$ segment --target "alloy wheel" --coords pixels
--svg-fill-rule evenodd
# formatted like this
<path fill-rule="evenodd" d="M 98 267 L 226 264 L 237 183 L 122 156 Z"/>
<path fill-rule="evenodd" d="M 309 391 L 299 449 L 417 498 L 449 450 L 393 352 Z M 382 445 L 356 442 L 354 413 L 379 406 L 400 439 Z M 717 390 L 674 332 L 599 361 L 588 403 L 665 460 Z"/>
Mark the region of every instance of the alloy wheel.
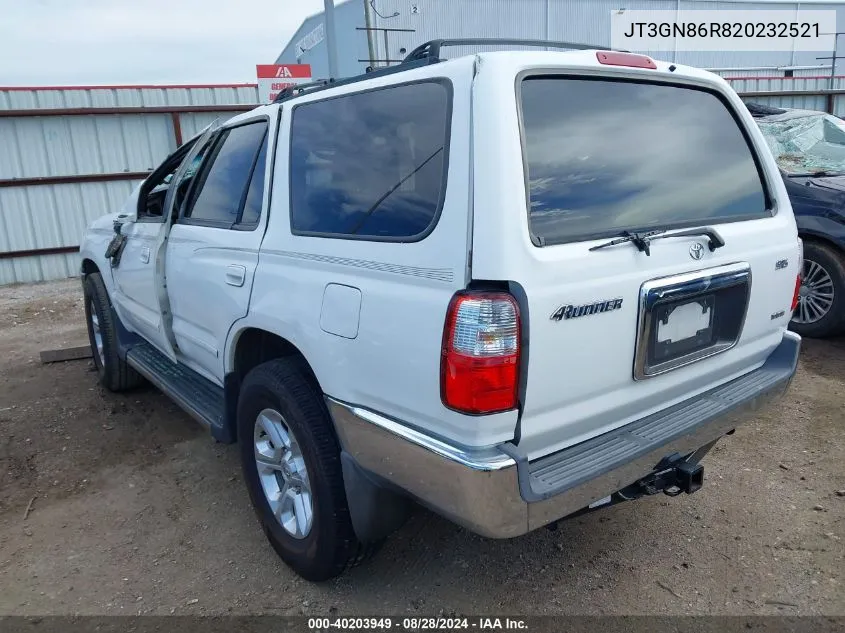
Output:
<path fill-rule="evenodd" d="M 802 272 L 802 279 L 799 291 L 798 304 L 793 316 L 793 322 L 800 324 L 816 323 L 826 316 L 833 305 L 834 297 L 834 284 L 831 275 L 819 264 L 811 260 L 805 259 Z"/>
<path fill-rule="evenodd" d="M 98 317 L 93 302 L 90 304 L 90 314 L 93 337 L 96 350 L 101 367 L 104 366 L 104 354 L 103 339 Z"/>
<path fill-rule="evenodd" d="M 263 409 L 256 419 L 254 430 L 254 453 L 260 482 L 266 498 L 274 516 L 287 533 L 298 539 L 305 538 L 310 532 L 313 525 L 314 511 L 310 480 L 300 446 L 295 436 L 280 413 L 273 409 Z"/>

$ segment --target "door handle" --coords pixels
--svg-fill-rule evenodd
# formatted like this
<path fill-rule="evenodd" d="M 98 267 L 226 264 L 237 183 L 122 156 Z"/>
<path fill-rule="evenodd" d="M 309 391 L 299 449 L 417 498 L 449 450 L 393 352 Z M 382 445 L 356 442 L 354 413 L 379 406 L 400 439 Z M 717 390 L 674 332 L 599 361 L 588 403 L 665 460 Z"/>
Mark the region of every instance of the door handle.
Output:
<path fill-rule="evenodd" d="M 145 246 L 141 249 L 140 253 L 140 257 L 141 261 L 145 264 L 149 263 L 150 259 L 150 248 Z"/>
<path fill-rule="evenodd" d="M 226 270 L 225 279 L 226 277 L 226 283 L 233 286 L 240 287 L 244 284 L 246 273 L 246 268 L 241 265 L 229 265 Z"/>

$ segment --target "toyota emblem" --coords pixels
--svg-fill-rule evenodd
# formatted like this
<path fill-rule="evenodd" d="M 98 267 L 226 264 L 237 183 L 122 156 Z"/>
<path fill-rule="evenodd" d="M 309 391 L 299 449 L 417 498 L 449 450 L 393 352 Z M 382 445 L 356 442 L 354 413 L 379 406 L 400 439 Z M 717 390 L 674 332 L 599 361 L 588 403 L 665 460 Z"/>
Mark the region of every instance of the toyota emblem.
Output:
<path fill-rule="evenodd" d="M 689 252 L 691 259 L 698 260 L 702 259 L 704 252 L 704 247 L 700 243 L 696 242 L 690 246 Z"/>

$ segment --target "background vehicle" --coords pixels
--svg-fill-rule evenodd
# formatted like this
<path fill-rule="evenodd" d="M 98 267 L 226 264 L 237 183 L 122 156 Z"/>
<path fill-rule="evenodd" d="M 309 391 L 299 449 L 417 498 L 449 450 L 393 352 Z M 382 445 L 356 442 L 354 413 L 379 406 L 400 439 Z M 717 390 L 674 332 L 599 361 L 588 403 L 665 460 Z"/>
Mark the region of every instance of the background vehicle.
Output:
<path fill-rule="evenodd" d="M 801 335 L 811 337 L 825 337 L 843 333 L 845 329 L 845 122 L 840 118 L 818 111 L 778 108 L 749 104 L 749 109 L 755 117 L 780 167 L 804 247 L 804 263 L 799 302 L 790 327 Z"/>
<path fill-rule="evenodd" d="M 577 513 L 650 494 L 695 493 L 703 484 L 702 458 L 720 438 L 783 392 L 795 372 L 801 337 L 785 330 L 798 293 L 799 241 L 782 180 L 758 127 L 725 81 L 705 71 L 572 43 L 530 42 L 531 46 L 573 48 L 578 52 L 493 52 L 441 60 L 440 49 L 448 45 L 491 44 L 489 40 L 431 41 L 412 52 L 403 64 L 349 80 L 295 87 L 278 100 L 210 129 L 166 160 L 129 199 L 121 215 L 102 218 L 91 227 L 81 250 L 89 332 L 101 381 L 112 390 L 131 388 L 143 375 L 209 428 L 217 440 L 240 443 L 244 477 L 262 529 L 282 559 L 307 579 L 328 579 L 364 557 L 405 520 L 411 499 L 486 537 L 511 538 Z"/>

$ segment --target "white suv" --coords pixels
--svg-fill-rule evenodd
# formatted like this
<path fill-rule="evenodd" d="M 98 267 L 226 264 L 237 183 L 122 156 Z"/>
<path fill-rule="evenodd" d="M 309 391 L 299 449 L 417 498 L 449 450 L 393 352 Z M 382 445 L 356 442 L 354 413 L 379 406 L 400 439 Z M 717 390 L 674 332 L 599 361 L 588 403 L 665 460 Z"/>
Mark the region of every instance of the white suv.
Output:
<path fill-rule="evenodd" d="M 120 212 L 92 224 L 81 251 L 89 333 L 102 385 L 120 391 L 148 379 L 204 424 L 218 441 L 240 443 L 247 487 L 264 531 L 282 559 L 308 580 L 328 579 L 365 556 L 406 518 L 414 500 L 485 537 L 515 537 L 574 513 L 657 492 L 695 492 L 704 480 L 700 460 L 719 438 L 787 387 L 796 368 L 800 337 L 787 331 L 801 266 L 801 247 L 783 180 L 760 132 L 737 95 L 717 75 L 632 54 L 566 44 L 573 52 L 500 51 L 441 60 L 441 46 L 489 43 L 475 40 L 429 42 L 398 66 L 348 80 L 302 87 L 210 130 L 178 149 L 135 192 Z"/>

